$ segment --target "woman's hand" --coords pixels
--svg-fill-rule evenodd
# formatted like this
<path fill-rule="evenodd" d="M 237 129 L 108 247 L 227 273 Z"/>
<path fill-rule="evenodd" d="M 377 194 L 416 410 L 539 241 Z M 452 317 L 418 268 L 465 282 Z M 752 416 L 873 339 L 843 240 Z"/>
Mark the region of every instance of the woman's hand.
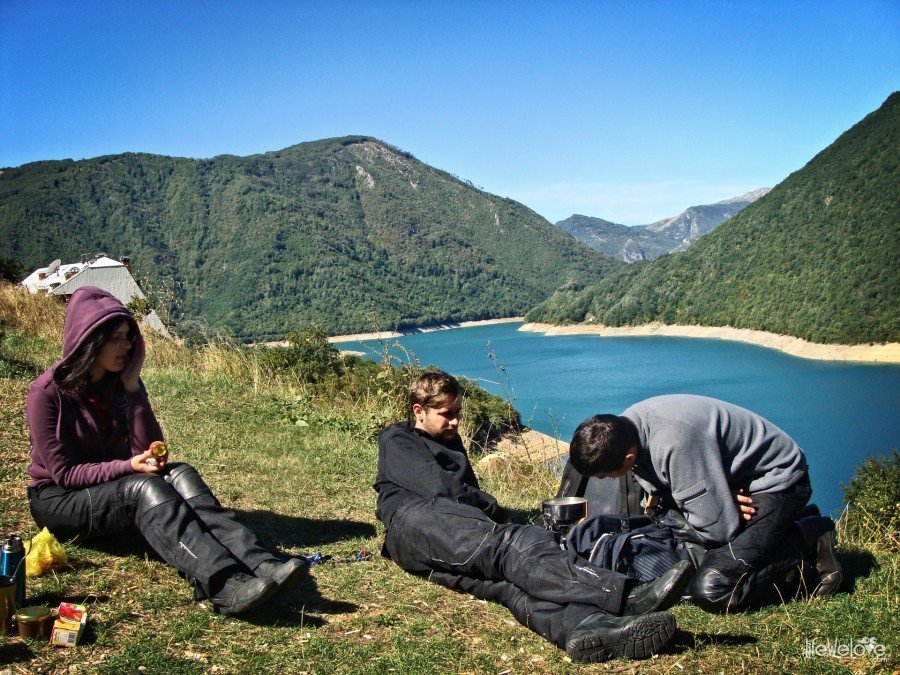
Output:
<path fill-rule="evenodd" d="M 747 521 L 751 520 L 752 516 L 756 514 L 756 509 L 752 506 L 753 502 L 752 498 L 748 495 L 746 495 L 745 490 L 742 488 L 735 492 L 735 500 L 743 520 Z"/>
<path fill-rule="evenodd" d="M 132 456 L 131 461 L 132 470 L 139 473 L 155 473 L 161 470 L 165 465 L 168 458 L 167 455 L 161 458 L 155 458 L 149 449 L 138 455 Z M 152 459 L 152 463 L 147 462 Z"/>
<path fill-rule="evenodd" d="M 142 335 L 138 332 L 132 347 L 128 364 L 121 374 L 122 381 L 127 392 L 133 393 L 139 390 L 140 384 L 140 374 L 146 355 L 146 345 Z"/>

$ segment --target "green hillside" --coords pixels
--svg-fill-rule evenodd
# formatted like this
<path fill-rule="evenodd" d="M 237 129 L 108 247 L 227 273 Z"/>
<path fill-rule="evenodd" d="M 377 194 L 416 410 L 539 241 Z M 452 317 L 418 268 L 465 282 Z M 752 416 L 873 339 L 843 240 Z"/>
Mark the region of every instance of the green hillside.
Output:
<path fill-rule="evenodd" d="M 152 287 L 172 289 L 170 313 L 182 328 L 230 334 L 245 340 L 274 339 L 311 322 L 334 334 L 402 326 L 521 315 L 565 282 L 595 282 L 620 264 L 580 244 L 520 204 L 481 191 L 375 139 L 357 136 L 306 143 L 280 151 L 246 157 L 224 156 L 199 160 L 130 153 L 81 161 L 37 162 L 0 172 L 0 257 L 12 258 L 31 271 L 57 257 L 72 262 L 102 251 L 114 257 L 131 254 L 137 277 Z"/>
<path fill-rule="evenodd" d="M 816 342 L 850 344 L 900 341 L 900 140 L 900 93 L 893 93 L 882 106 L 842 135 L 829 147 L 762 198 L 681 253 L 667 255 L 649 263 L 638 263 L 587 288 L 564 287 L 527 314 L 528 320 L 555 323 L 591 322 L 615 326 L 641 324 L 654 321 L 687 325 L 732 326 L 792 335 Z"/>

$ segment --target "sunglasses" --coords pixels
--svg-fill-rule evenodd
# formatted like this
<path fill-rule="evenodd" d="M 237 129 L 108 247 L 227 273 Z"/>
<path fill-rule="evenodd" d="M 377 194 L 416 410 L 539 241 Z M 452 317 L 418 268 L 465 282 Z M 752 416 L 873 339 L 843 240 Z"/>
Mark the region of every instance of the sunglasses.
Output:
<path fill-rule="evenodd" d="M 108 339 L 107 344 L 112 344 L 123 347 L 128 346 L 133 346 L 136 339 L 136 335 L 129 335 L 125 336 L 112 336 Z"/>

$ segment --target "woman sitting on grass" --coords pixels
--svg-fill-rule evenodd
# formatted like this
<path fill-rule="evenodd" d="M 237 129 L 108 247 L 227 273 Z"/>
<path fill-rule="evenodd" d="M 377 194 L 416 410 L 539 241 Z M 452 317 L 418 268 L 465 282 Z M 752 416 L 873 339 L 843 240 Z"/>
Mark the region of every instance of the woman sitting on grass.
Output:
<path fill-rule="evenodd" d="M 29 501 L 34 520 L 63 540 L 83 541 L 136 529 L 165 562 L 172 566 L 193 585 L 197 599 L 208 598 L 219 613 L 239 615 L 267 601 L 280 589 L 296 583 L 309 572 L 305 561 L 295 557 L 284 564 L 259 545 L 256 535 L 239 523 L 233 511 L 223 508 L 192 465 L 152 456 L 149 445 L 164 438 L 139 375 L 147 352 L 137 324 L 121 301 L 99 288 L 88 286 L 74 291 L 69 302 L 63 337 L 63 358 L 33 382 L 27 398 L 27 416 L 31 440 Z"/>

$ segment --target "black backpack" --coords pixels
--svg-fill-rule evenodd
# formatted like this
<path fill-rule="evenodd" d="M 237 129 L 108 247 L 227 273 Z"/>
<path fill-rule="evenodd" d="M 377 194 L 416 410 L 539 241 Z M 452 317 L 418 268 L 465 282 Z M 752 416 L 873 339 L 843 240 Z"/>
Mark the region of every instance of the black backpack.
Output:
<path fill-rule="evenodd" d="M 681 560 L 690 559 L 697 565 L 705 551 L 679 536 L 681 532 L 676 521 L 644 515 L 642 502 L 647 494 L 630 471 L 621 477 L 600 479 L 581 475 L 567 461 L 556 497 L 585 497 L 588 501 L 588 517 L 568 533 L 566 545 L 570 551 L 602 568 L 617 571 L 645 582 L 657 578 Z"/>
<path fill-rule="evenodd" d="M 577 525 L 569 532 L 566 542 L 567 547 L 579 556 L 604 569 L 616 571 L 644 582 L 651 581 L 659 577 L 681 560 L 692 559 L 687 543 L 678 538 L 674 524 L 663 520 L 656 521 L 646 516 L 632 516 L 625 519 L 609 515 L 596 515 L 586 519 Z"/>
<path fill-rule="evenodd" d="M 622 477 L 601 479 L 582 475 L 567 461 L 556 497 L 585 497 L 588 501 L 588 515 L 599 514 L 618 514 L 623 517 L 631 515 L 643 515 L 642 501 L 647 494 L 630 471 Z"/>

